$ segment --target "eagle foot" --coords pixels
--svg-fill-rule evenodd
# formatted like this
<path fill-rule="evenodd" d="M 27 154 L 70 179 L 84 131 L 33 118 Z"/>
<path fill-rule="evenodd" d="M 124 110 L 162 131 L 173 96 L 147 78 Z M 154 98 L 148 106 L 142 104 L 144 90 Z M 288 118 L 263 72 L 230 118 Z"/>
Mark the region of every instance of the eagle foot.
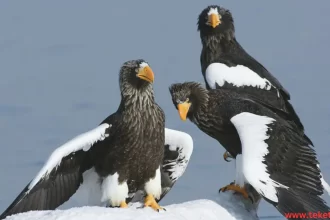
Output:
<path fill-rule="evenodd" d="M 145 200 L 144 207 L 150 207 L 156 211 L 160 212 L 161 211 L 166 211 L 166 209 L 165 209 L 160 206 L 159 205 L 156 201 L 153 196 L 149 194 L 149 195 L 146 196 Z"/>
<path fill-rule="evenodd" d="M 110 208 L 128 208 L 128 204 L 124 201 L 122 202 L 121 202 L 119 206 L 114 206 L 108 205 L 105 207 Z"/>
<path fill-rule="evenodd" d="M 228 185 L 226 187 L 223 187 L 219 189 L 219 193 L 222 192 L 228 191 L 225 189 Z M 234 185 L 235 182 L 231 182 L 229 185 Z"/>
<path fill-rule="evenodd" d="M 227 151 L 223 154 L 223 158 L 226 162 L 230 162 L 232 160 L 228 158 L 233 158 L 233 156 Z"/>
<path fill-rule="evenodd" d="M 128 208 L 128 206 L 126 202 L 124 200 L 122 203 L 121 201 L 120 208 Z"/>
<path fill-rule="evenodd" d="M 245 199 L 249 199 L 249 196 L 245 188 L 246 187 L 240 187 L 240 186 L 233 183 L 230 184 L 224 187 L 220 188 L 219 193 L 220 191 L 223 192 L 230 190 L 231 190 L 242 195 Z"/>

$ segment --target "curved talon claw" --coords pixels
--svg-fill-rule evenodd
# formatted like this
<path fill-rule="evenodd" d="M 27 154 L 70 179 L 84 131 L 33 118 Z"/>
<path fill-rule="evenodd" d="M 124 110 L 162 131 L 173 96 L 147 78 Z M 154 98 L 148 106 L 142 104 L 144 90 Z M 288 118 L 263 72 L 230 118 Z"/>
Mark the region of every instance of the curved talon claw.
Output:
<path fill-rule="evenodd" d="M 158 212 L 164 211 L 168 211 L 166 209 L 161 207 L 161 209 L 157 209 Z"/>
<path fill-rule="evenodd" d="M 218 192 L 221 193 L 219 192 L 224 192 L 228 190 L 227 187 L 230 185 L 232 185 L 236 182 L 231 182 L 230 184 L 224 187 L 220 188 Z"/>
<path fill-rule="evenodd" d="M 227 158 L 233 158 L 231 154 L 227 151 L 223 154 L 223 157 L 226 162 L 230 162 L 232 160 Z"/>
<path fill-rule="evenodd" d="M 160 206 L 159 205 L 155 200 L 153 196 L 151 195 L 147 195 L 147 197 L 145 199 L 144 207 L 150 207 L 156 211 L 160 212 L 160 210 L 165 211 L 166 211 L 165 209 Z"/>
<path fill-rule="evenodd" d="M 110 203 L 107 205 L 105 206 L 108 208 L 128 208 L 128 204 L 124 201 L 122 201 L 119 206 L 111 206 Z"/>
<path fill-rule="evenodd" d="M 254 201 L 252 197 L 253 196 L 248 196 L 248 197 L 253 205 Z"/>
<path fill-rule="evenodd" d="M 219 192 L 224 192 L 230 190 L 231 190 L 242 195 L 246 200 L 247 198 L 248 200 L 249 196 L 244 186 L 243 188 L 238 185 L 232 184 L 230 184 L 224 187 L 220 188 Z"/>

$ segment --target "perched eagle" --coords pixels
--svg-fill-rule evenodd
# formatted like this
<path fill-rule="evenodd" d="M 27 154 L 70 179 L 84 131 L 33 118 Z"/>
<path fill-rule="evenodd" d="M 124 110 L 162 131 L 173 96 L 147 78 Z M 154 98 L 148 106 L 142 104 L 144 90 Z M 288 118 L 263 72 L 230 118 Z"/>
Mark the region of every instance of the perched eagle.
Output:
<path fill-rule="evenodd" d="M 159 200 L 163 198 L 177 180 L 183 173 L 189 161 L 193 148 L 192 138 L 186 133 L 165 128 L 165 117 L 163 111 L 155 102 L 152 84 L 154 80 L 154 73 L 146 61 L 139 59 L 125 62 L 120 70 L 120 80 L 121 102 L 117 111 L 101 122 L 99 126 L 74 138 L 54 151 L 36 176 L 23 190 L 9 207 L 1 214 L 0 219 L 4 219 L 7 216 L 32 210 L 53 210 L 71 198 L 75 193 L 89 182 L 89 191 L 92 195 L 95 191 L 100 191 L 99 201 L 101 205 L 126 208 L 130 201 L 143 201 L 144 205 L 157 210 L 163 209 L 157 204 Z"/>
<path fill-rule="evenodd" d="M 301 130 L 305 130 L 299 118 L 290 102 L 290 94 L 272 74 L 260 63 L 246 52 L 236 39 L 235 34 L 234 20 L 230 11 L 216 5 L 211 5 L 204 9 L 199 16 L 198 21 L 198 27 L 202 44 L 202 49 L 200 58 L 202 74 L 203 74 L 207 89 L 225 88 L 229 88 L 236 91 L 255 96 L 254 99 L 259 99 L 263 102 L 272 106 L 274 112 L 281 111 L 287 112 L 287 119 L 295 122 Z M 236 153 L 232 156 L 236 157 Z"/>
<path fill-rule="evenodd" d="M 299 213 L 316 212 L 329 212 L 330 208 L 326 204 L 324 200 L 320 197 L 323 193 L 322 176 L 320 171 L 316 153 L 308 139 L 295 123 L 284 119 L 275 113 L 260 101 L 238 93 L 233 89 L 223 89 L 207 90 L 198 83 L 192 82 L 173 84 L 170 88 L 173 103 L 177 109 L 182 120 L 188 118 L 204 132 L 218 141 L 228 150 L 232 147 L 230 142 L 223 142 L 228 134 L 233 135 L 229 132 L 237 131 L 236 142 L 242 142 L 242 152 L 236 156 L 236 178 L 235 183 L 222 188 L 222 191 L 232 190 L 242 194 L 245 198 L 249 197 L 244 185 L 249 184 L 268 202 L 275 206 L 282 215 L 289 212 Z"/>

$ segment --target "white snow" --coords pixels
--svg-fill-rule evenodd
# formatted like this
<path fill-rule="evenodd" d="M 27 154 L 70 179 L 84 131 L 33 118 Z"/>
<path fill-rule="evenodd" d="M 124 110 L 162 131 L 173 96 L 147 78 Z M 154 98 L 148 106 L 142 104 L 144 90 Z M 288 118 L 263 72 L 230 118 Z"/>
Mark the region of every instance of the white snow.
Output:
<path fill-rule="evenodd" d="M 89 219 L 98 220 L 132 220 L 130 219 L 139 220 L 257 220 L 256 211 L 253 206 L 246 209 L 246 204 L 241 201 L 239 197 L 233 195 L 229 192 L 218 194 L 216 201 L 206 200 L 197 200 L 183 203 L 164 206 L 167 211 L 158 213 L 150 208 L 137 208 L 141 204 L 136 204 L 126 209 L 98 207 L 83 207 L 73 208 L 66 210 L 44 211 L 33 211 L 19 214 L 8 217 L 6 220 L 91 220 Z"/>
<path fill-rule="evenodd" d="M 277 193 L 275 187 L 286 187 L 282 185 L 271 179 L 267 170 L 266 166 L 263 162 L 264 160 L 264 156 L 268 154 L 268 146 L 265 141 L 269 136 L 267 137 L 268 125 L 275 121 L 274 119 L 266 116 L 261 116 L 246 112 L 243 112 L 231 118 L 231 121 L 234 125 L 239 135 L 240 139 L 242 143 L 242 156 L 243 174 L 246 181 L 255 188 L 257 192 L 263 195 L 271 201 L 278 202 Z"/>
<path fill-rule="evenodd" d="M 28 189 L 31 189 L 37 184 L 40 179 L 45 177 L 55 168 L 60 164 L 62 158 L 74 152 L 81 150 L 88 151 L 93 144 L 98 141 L 104 140 L 107 136 L 104 131 L 108 128 L 112 126 L 108 124 L 102 124 L 95 128 L 85 133 L 81 134 L 63 145 L 56 149 L 51 155 L 45 164 L 36 176 L 31 182 Z"/>
<path fill-rule="evenodd" d="M 212 63 L 207 67 L 205 76 L 208 84 L 212 89 L 215 89 L 217 84 L 222 87 L 226 82 L 232 84 L 237 87 L 245 86 L 249 86 L 256 87 L 262 89 L 270 90 L 272 87 L 275 88 L 267 79 L 261 77 L 256 73 L 250 69 L 242 65 L 238 65 L 233 67 L 229 67 L 222 63 Z"/>
<path fill-rule="evenodd" d="M 169 145 L 169 149 L 172 151 L 178 151 L 179 153 L 179 157 L 175 160 L 171 162 L 171 165 L 176 165 L 170 170 L 172 173 L 170 177 L 171 177 L 172 181 L 175 181 L 184 173 L 188 163 L 191 155 L 193 151 L 193 141 L 192 137 L 188 134 L 184 132 L 179 131 L 166 128 L 165 129 L 165 145 Z M 169 164 L 165 164 L 163 165 L 167 165 Z"/>

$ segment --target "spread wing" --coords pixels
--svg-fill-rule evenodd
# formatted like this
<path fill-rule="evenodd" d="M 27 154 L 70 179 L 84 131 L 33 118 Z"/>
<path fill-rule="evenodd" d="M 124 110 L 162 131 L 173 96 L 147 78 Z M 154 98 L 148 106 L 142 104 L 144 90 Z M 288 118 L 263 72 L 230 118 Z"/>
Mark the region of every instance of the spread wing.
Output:
<path fill-rule="evenodd" d="M 320 170 L 318 166 L 318 161 L 316 157 L 316 153 L 310 144 L 308 139 L 287 122 L 278 117 L 273 118 L 250 113 L 244 112 L 233 116 L 231 120 L 238 132 L 242 145 L 242 165 L 241 169 L 246 182 L 252 185 L 266 200 L 275 205 L 282 214 L 286 212 L 324 211 L 326 212 L 330 210 L 320 196 L 323 194 L 323 190 Z"/>
<path fill-rule="evenodd" d="M 83 173 L 92 167 L 92 163 L 89 158 L 88 155 L 89 150 L 97 143 L 108 137 L 109 131 L 111 124 L 103 123 L 94 129 L 80 135 L 61 146 L 54 151 L 36 176 L 23 190 L 9 207 L 1 214 L 0 219 L 13 214 L 34 210 L 51 210 L 56 208 L 70 198 L 77 190 L 81 184 L 83 179 Z"/>
<path fill-rule="evenodd" d="M 160 200 L 167 194 L 178 179 L 182 176 L 185 171 L 190 159 L 190 157 L 193 151 L 193 142 L 192 138 L 189 134 L 179 131 L 165 128 L 165 148 L 163 164 L 162 171 L 162 194 Z"/>

